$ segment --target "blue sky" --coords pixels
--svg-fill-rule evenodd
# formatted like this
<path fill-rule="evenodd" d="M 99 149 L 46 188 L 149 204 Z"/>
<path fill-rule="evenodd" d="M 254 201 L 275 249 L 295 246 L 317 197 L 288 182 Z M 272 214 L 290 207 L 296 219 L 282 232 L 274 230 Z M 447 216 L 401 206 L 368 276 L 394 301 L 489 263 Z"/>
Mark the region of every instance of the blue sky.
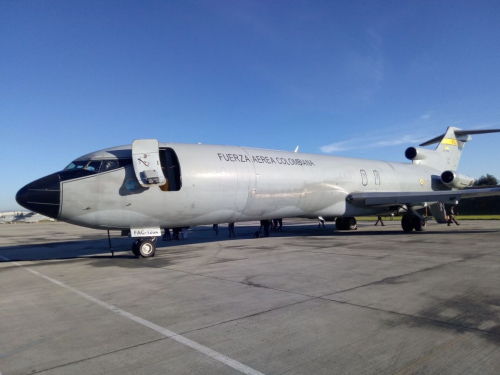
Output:
<path fill-rule="evenodd" d="M 16 209 L 15 192 L 28 182 L 63 168 L 74 158 L 95 150 L 129 143 L 138 138 L 156 138 L 164 142 L 222 144 L 293 150 L 300 144 L 300 152 L 321 153 L 406 162 L 403 150 L 444 132 L 448 125 L 465 129 L 500 128 L 500 3 L 496 1 L 224 1 L 39 1 L 5 0 L 0 3 L 0 146 L 2 151 L 0 195 L 0 211 Z M 476 178 L 487 173 L 500 177 L 497 153 L 500 134 L 476 136 L 467 146 L 458 171 Z"/>

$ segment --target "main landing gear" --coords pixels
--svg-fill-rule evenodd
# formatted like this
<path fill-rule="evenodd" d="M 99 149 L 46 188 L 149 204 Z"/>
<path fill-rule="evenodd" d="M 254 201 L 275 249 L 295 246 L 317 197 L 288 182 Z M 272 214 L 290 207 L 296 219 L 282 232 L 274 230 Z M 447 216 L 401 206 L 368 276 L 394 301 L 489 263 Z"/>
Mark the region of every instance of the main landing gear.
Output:
<path fill-rule="evenodd" d="M 141 257 L 146 258 L 155 256 L 156 246 L 156 237 L 142 237 L 144 238 L 139 238 L 134 241 L 132 245 L 132 251 L 136 257 Z"/>
<path fill-rule="evenodd" d="M 427 223 L 426 220 L 421 217 L 421 215 L 415 214 L 411 212 L 404 214 L 401 221 L 402 229 L 406 232 L 410 232 L 414 229 L 418 232 L 425 231 Z"/>
<path fill-rule="evenodd" d="M 357 228 L 357 222 L 355 218 L 353 217 L 337 217 L 335 221 L 335 223 L 337 230 L 356 230 Z"/>

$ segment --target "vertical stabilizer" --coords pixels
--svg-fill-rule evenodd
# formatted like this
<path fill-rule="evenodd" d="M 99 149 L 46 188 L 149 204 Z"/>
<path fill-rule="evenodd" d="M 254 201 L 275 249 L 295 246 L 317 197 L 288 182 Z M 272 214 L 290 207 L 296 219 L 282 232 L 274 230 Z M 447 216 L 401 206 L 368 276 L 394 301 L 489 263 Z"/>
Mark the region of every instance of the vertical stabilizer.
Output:
<path fill-rule="evenodd" d="M 458 131 L 462 129 L 454 127 L 448 127 L 448 128 L 441 141 L 438 145 L 436 149 L 438 156 L 438 161 L 440 165 L 436 165 L 439 169 L 444 170 L 449 170 L 456 171 L 462 154 L 462 151 L 465 145 L 465 142 L 472 138 L 469 136 L 463 136 L 457 137 L 454 131 Z"/>

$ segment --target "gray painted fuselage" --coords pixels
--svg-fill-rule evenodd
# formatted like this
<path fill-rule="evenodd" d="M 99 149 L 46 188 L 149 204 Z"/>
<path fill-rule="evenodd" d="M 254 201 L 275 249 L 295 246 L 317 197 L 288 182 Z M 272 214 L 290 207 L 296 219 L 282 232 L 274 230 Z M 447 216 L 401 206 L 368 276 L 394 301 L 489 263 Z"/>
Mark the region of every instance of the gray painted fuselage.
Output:
<path fill-rule="evenodd" d="M 329 217 L 366 215 L 389 212 L 387 208 L 359 207 L 346 202 L 346 196 L 356 192 L 425 192 L 447 188 L 435 185 L 442 171 L 423 165 L 259 149 L 241 147 L 164 143 L 159 148 L 172 148 L 177 155 L 181 172 L 182 186 L 179 191 L 162 191 L 157 185 L 147 188 L 139 187 L 131 192 L 127 187 L 127 181 L 136 180 L 133 166 L 62 182 L 60 220 L 92 228 L 109 229 L 128 229 L 132 227 L 159 227 L 166 228 L 276 218 L 299 217 Z M 130 146 L 90 153 L 79 159 L 94 159 L 110 158 L 114 155 L 131 156 Z"/>

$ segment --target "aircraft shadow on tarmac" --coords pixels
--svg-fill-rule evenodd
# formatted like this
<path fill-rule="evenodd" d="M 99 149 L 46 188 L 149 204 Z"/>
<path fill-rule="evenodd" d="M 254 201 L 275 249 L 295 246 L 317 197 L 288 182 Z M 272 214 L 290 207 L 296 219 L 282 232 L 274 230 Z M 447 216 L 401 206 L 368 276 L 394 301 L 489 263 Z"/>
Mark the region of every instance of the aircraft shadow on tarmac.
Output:
<path fill-rule="evenodd" d="M 137 258 L 131 253 L 132 238 L 126 237 L 120 237 L 112 234 L 111 241 L 115 254 L 113 258 L 109 249 L 107 237 L 101 239 L 79 240 L 46 243 L 30 245 L 6 246 L 0 246 L 0 254 L 12 261 L 31 261 L 91 258 L 100 259 L 132 259 Z M 453 235 L 457 231 L 440 226 L 424 232 L 405 233 L 399 228 L 381 228 L 375 231 L 363 231 L 368 225 L 362 226 L 359 230 L 349 231 L 336 231 L 332 225 L 324 229 L 316 226 L 317 225 L 296 225 L 284 227 L 282 232 L 271 232 L 269 238 L 302 237 L 328 237 L 335 238 L 377 236 L 412 236 L 416 239 L 427 234 Z M 175 260 L 180 260 L 181 257 L 193 257 L 197 255 L 188 255 L 195 250 L 199 252 L 199 248 L 194 249 L 185 246 L 240 240 L 266 241 L 266 238 L 253 238 L 254 233 L 259 229 L 254 226 L 240 226 L 235 229 L 236 237 L 228 238 L 227 228 L 221 226 L 217 236 L 211 228 L 198 228 L 194 231 L 190 231 L 187 240 L 162 241 L 159 237 L 157 243 L 157 256 L 150 259 L 156 259 L 178 247 L 184 247 L 175 251 Z M 495 232 L 491 230 L 458 230 L 462 234 L 472 233 L 477 234 Z M 0 262 L 4 261 L 0 257 Z"/>

